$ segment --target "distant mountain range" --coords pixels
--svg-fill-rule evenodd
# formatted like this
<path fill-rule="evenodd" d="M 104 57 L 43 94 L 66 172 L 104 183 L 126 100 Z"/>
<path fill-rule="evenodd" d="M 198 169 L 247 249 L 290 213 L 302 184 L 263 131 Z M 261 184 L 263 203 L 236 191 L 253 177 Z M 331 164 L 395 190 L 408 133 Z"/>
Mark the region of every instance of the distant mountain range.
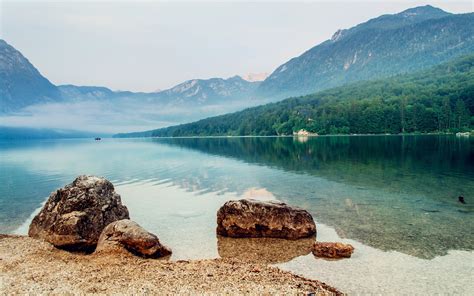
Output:
<path fill-rule="evenodd" d="M 148 131 L 116 135 L 116 137 L 166 137 L 199 136 L 271 136 L 315 133 L 320 134 L 384 134 L 469 131 L 474 125 L 474 53 L 417 73 L 346 85 L 301 97 L 291 98 L 278 102 L 256 107 L 233 113 L 204 119 L 196 122 Z"/>
<path fill-rule="evenodd" d="M 292 96 L 307 94 L 352 82 L 392 76 L 396 74 L 413 72 L 439 64 L 461 55 L 469 53 L 474 51 L 474 14 L 452 14 L 428 5 L 409 9 L 395 15 L 383 15 L 349 29 L 337 31 L 332 38 L 310 49 L 298 57 L 294 58 L 280 66 L 259 86 L 258 92 L 260 96 L 271 97 L 275 100 Z"/>
<path fill-rule="evenodd" d="M 120 91 L 113 91 L 105 87 L 65 85 L 55 86 L 47 79 L 17 50 L 3 40 L 0 40 L 0 104 L 0 112 L 5 113 L 18 110 L 29 105 L 57 102 L 65 102 L 91 100 L 114 100 L 119 99 L 136 100 L 137 105 L 142 102 L 153 102 L 157 104 L 178 106 L 226 104 L 230 102 L 251 99 L 260 82 L 252 82 L 242 79 L 239 75 L 226 79 L 218 78 L 189 80 L 170 89 L 151 93 Z"/>
<path fill-rule="evenodd" d="M 235 76 L 227 79 L 215 78 L 205 80 L 199 79 L 190 80 L 180 84 L 170 89 L 158 92 L 156 95 L 159 100 L 173 104 L 197 104 L 201 105 L 208 104 L 218 104 L 233 100 L 246 100 L 252 98 L 256 89 L 261 82 L 250 82 L 238 76 Z"/>
<path fill-rule="evenodd" d="M 105 87 L 96 86 L 54 85 L 39 72 L 20 52 L 4 41 L 0 39 L 0 124 L 7 126 L 20 122 L 21 126 L 42 127 L 51 129 L 95 131 L 101 133 L 114 133 L 119 131 L 170 125 L 186 122 L 239 110 L 246 107 L 258 105 L 261 101 L 255 99 L 254 93 L 260 82 L 251 82 L 236 76 L 226 79 L 218 78 L 189 80 L 170 89 L 150 93 L 123 91 L 114 91 Z M 44 135 L 60 135 L 77 136 L 71 133 L 40 132 Z M 24 131 L 12 129 L 8 131 L 8 137 L 12 137 L 15 131 L 19 131 L 19 137 L 24 137 Z"/>
<path fill-rule="evenodd" d="M 169 126 L 227 113 L 293 96 L 303 95 L 359 81 L 376 79 L 420 71 L 474 51 L 474 13 L 464 14 L 452 14 L 431 6 L 423 6 L 406 10 L 397 14 L 380 16 L 349 29 L 337 31 L 332 38 L 314 47 L 280 66 L 263 81 L 249 81 L 237 76 L 226 79 L 218 78 L 189 80 L 170 89 L 149 93 L 110 90 L 106 87 L 65 85 L 55 86 L 46 78 L 18 51 L 4 41 L 0 39 L 0 114 L 10 118 L 3 125 L 32 116 L 51 118 L 49 122 L 57 122 L 57 128 L 68 129 L 81 129 L 90 124 L 89 130 L 112 132 L 111 128 L 126 130 L 138 130 L 143 127 Z M 267 75 L 255 75 L 248 80 L 260 80 Z M 56 116 L 71 113 L 71 121 Z M 21 114 L 22 118 L 16 118 L 17 114 Z M 37 120 L 30 119 L 35 125 Z M 100 121 L 99 125 L 95 124 L 96 120 Z"/>
<path fill-rule="evenodd" d="M 130 100 L 136 99 L 137 103 L 144 102 L 154 102 L 158 104 L 172 105 L 177 106 L 185 104 L 186 106 L 193 105 L 222 104 L 230 101 L 251 99 L 260 82 L 250 82 L 243 79 L 239 76 L 235 76 L 227 79 L 217 78 L 205 79 L 195 79 L 184 82 L 170 89 L 150 93 L 123 91 L 113 91 L 105 87 L 86 86 L 64 85 L 57 86 L 63 100 L 71 101 L 78 100 L 101 100 L 126 98 Z"/>

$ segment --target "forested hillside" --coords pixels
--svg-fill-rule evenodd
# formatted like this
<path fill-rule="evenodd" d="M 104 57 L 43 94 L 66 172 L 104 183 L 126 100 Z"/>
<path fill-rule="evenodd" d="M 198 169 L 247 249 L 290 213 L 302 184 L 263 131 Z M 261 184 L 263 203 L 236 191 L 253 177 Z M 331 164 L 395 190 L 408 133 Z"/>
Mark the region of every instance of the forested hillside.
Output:
<path fill-rule="evenodd" d="M 397 74 L 408 74 L 450 61 L 454 58 L 474 52 L 474 14 L 450 14 L 440 9 L 428 5 L 409 9 L 398 14 L 381 16 L 346 30 L 338 30 L 332 38 L 310 49 L 298 57 L 294 58 L 277 68 L 260 86 L 258 90 L 259 94 L 272 98 L 274 101 L 292 96 L 304 95 L 331 88 L 365 80 L 371 80 L 390 77 Z"/>
<path fill-rule="evenodd" d="M 295 131 L 302 129 L 320 134 L 363 134 L 431 132 L 442 132 L 468 130 L 473 127 L 474 101 L 474 53 L 422 72 L 335 88 L 307 96 L 287 99 L 283 101 L 249 109 L 234 113 L 210 118 L 191 123 L 146 132 L 116 135 L 121 137 L 140 136 L 194 136 L 257 135 L 265 136 L 276 135 L 290 135 Z"/>

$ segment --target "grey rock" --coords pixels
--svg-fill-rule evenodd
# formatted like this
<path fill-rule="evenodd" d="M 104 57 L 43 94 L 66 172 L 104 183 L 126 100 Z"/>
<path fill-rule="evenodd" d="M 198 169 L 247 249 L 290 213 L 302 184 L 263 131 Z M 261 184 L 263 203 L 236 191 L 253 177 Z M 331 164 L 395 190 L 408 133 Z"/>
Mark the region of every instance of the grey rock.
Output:
<path fill-rule="evenodd" d="M 101 233 L 106 226 L 112 222 L 123 219 L 129 219 L 128 209 L 122 204 L 120 196 L 115 192 L 114 187 L 111 182 L 101 177 L 83 175 L 78 177 L 70 184 L 53 192 L 39 214 L 35 216 L 29 228 L 28 236 L 43 239 L 58 247 L 73 250 L 90 250 L 95 248 Z"/>

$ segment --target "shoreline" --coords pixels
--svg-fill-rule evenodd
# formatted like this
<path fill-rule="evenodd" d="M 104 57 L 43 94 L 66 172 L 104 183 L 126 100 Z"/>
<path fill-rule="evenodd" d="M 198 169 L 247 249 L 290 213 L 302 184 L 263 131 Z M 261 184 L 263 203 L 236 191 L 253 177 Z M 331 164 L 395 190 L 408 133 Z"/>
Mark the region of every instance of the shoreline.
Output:
<path fill-rule="evenodd" d="M 134 294 L 156 293 L 203 294 L 286 294 L 343 295 L 340 291 L 321 282 L 313 280 L 261 263 L 252 263 L 231 259 L 184 260 L 172 261 L 161 259 L 146 259 L 125 253 L 109 254 L 93 254 L 71 253 L 54 247 L 48 243 L 25 236 L 0 234 L 0 294 L 62 294 L 66 293 L 79 294 L 113 294 L 117 293 Z"/>
<path fill-rule="evenodd" d="M 341 134 L 307 135 L 270 135 L 266 136 L 252 135 L 226 135 L 204 136 L 170 136 L 162 137 L 158 136 L 126 137 L 121 137 L 115 136 L 104 138 L 105 139 L 176 139 L 199 138 L 263 138 L 307 138 L 330 137 L 349 137 L 372 136 L 447 136 L 451 135 L 454 136 L 457 134 L 454 132 L 431 132 L 427 133 L 404 133 L 392 134 L 388 133 L 370 134 Z"/>
<path fill-rule="evenodd" d="M 338 134 L 304 135 L 271 135 L 267 136 L 251 135 L 245 135 L 241 136 L 237 135 L 226 135 L 204 136 L 167 136 L 165 137 L 155 136 L 117 137 L 119 136 L 102 137 L 102 140 L 119 139 L 187 139 L 206 138 L 210 139 L 217 138 L 217 139 L 224 138 L 307 138 L 330 137 L 368 137 L 391 136 L 456 136 L 456 132 L 430 132 L 428 133 L 404 133 L 392 134 L 388 133 L 370 134 Z M 34 141 L 69 140 L 73 141 L 76 140 L 95 139 L 91 137 L 70 138 L 64 137 L 66 138 L 0 138 L 0 142 L 15 142 Z"/>

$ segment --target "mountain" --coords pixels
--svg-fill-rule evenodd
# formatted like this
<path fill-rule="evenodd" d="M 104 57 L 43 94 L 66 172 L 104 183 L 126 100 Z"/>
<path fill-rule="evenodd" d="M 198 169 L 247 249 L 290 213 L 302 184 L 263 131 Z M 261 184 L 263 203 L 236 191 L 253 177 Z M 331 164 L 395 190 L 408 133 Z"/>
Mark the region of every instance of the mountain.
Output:
<path fill-rule="evenodd" d="M 381 16 L 346 30 L 339 30 L 328 40 L 310 49 L 298 57 L 294 58 L 277 68 L 259 87 L 258 94 L 262 96 L 271 97 L 275 100 L 291 96 L 302 95 L 357 81 L 374 79 L 421 70 L 444 62 L 461 55 L 474 52 L 474 13 L 464 14 L 451 14 L 431 6 L 423 6 L 406 10 L 398 14 Z"/>
<path fill-rule="evenodd" d="M 58 88 L 60 92 L 62 97 L 66 100 L 95 100 L 110 99 L 116 96 L 115 92 L 105 87 L 89 86 L 62 85 L 61 84 Z"/>
<path fill-rule="evenodd" d="M 179 124 L 236 111 L 293 96 L 312 93 L 322 90 L 357 82 L 416 72 L 446 62 L 462 55 L 474 52 L 474 14 L 451 14 L 430 6 L 411 8 L 398 14 L 381 16 L 346 30 L 340 30 L 331 38 L 277 68 L 271 75 L 261 82 L 250 82 L 238 76 L 229 78 L 193 79 L 166 90 L 149 93 L 111 90 L 105 87 L 96 86 L 54 85 L 41 75 L 23 55 L 4 41 L 0 39 L 0 110 L 2 125 L 43 126 L 65 129 L 75 129 L 79 126 L 85 130 L 111 132 L 143 130 Z M 275 130 L 268 129 L 244 128 L 239 131 L 221 130 L 217 133 L 243 134 L 290 133 L 295 124 L 288 124 Z M 256 118 L 248 118 L 249 125 Z M 319 132 L 327 132 L 324 127 Z"/>
<path fill-rule="evenodd" d="M 218 78 L 189 80 L 169 89 L 150 93 L 125 91 L 116 91 L 100 86 L 53 85 L 18 51 L 0 39 L 0 120 L 4 126 L 54 127 L 60 130 L 74 130 L 79 127 L 83 130 L 111 133 L 127 130 L 137 130 L 173 125 L 236 111 L 251 106 L 261 104 L 261 100 L 254 100 L 254 93 L 260 82 L 249 82 L 237 76 L 226 79 Z M 24 131 L 11 129 L 8 133 L 9 137 L 16 131 L 23 137 Z"/>
<path fill-rule="evenodd" d="M 255 90 L 259 86 L 260 82 L 251 82 L 243 79 L 239 76 L 235 76 L 227 79 L 217 78 L 206 79 L 208 80 L 198 79 L 190 80 L 180 84 L 170 89 L 155 93 L 156 96 L 159 100 L 175 104 L 196 104 L 200 105 L 209 103 L 214 104 L 225 103 L 234 100 L 251 99 L 254 95 Z"/>
<path fill-rule="evenodd" d="M 123 126 L 130 131 L 145 126 L 149 128 L 158 126 L 169 126 L 236 111 L 252 106 L 258 105 L 262 101 L 254 99 L 253 94 L 258 86 L 259 82 L 249 82 L 237 76 L 226 79 L 218 78 L 189 80 L 169 89 L 152 93 L 121 91 L 113 91 L 105 87 L 62 85 L 58 87 L 64 103 L 57 106 L 46 107 L 46 111 L 57 113 L 59 108 L 61 113 L 72 113 L 77 118 L 76 122 L 88 122 L 95 126 L 90 130 L 96 130 L 97 122 L 104 126 L 103 131 L 112 132 L 123 131 L 119 126 Z M 45 107 L 37 106 L 38 112 L 44 118 Z M 53 118 L 60 116 L 52 114 Z M 59 122 L 63 121 L 58 118 Z"/>
<path fill-rule="evenodd" d="M 241 106 L 240 100 L 247 101 L 252 99 L 254 93 L 260 82 L 252 82 L 242 79 L 239 75 L 226 79 L 218 78 L 190 80 L 163 91 L 149 93 L 124 91 L 113 91 L 105 87 L 95 86 L 85 86 L 65 85 L 55 86 L 44 77 L 40 73 L 21 53 L 6 42 L 0 39 L 0 113 L 7 113 L 18 110 L 31 105 L 59 102 L 102 101 L 110 100 L 114 102 L 118 100 L 124 100 L 128 102 L 136 100 L 136 105 L 144 102 L 155 103 L 161 106 L 188 107 L 192 105 L 197 106 L 235 104 Z"/>
<path fill-rule="evenodd" d="M 47 79 L 18 51 L 6 42 L 0 39 L 0 113 L 15 111 L 23 107 L 34 104 L 52 102 L 60 100 L 61 96 L 57 88 Z"/>
<path fill-rule="evenodd" d="M 322 134 L 365 134 L 421 132 L 465 131 L 474 128 L 474 53 L 417 73 L 401 75 L 374 81 L 360 82 L 327 90 L 308 96 L 287 99 L 282 101 L 248 109 L 238 112 L 210 118 L 191 123 L 139 133 L 115 135 L 119 137 L 130 137 L 153 136 L 163 137 L 184 136 L 234 136 L 257 135 L 261 136 L 290 135 L 302 129 L 310 132 Z"/>
<path fill-rule="evenodd" d="M 255 90 L 258 86 L 260 82 L 250 82 L 243 79 L 239 76 L 235 76 L 227 79 L 218 78 L 190 80 L 177 85 L 169 89 L 151 93 L 122 91 L 113 91 L 105 87 L 87 86 L 62 85 L 58 87 L 64 100 L 101 100 L 112 99 L 116 100 L 125 98 L 129 100 L 136 99 L 138 104 L 142 101 L 154 102 L 158 104 L 175 105 L 173 106 L 184 105 L 189 106 L 189 104 L 194 105 L 220 104 L 232 101 L 246 99 L 251 99 Z"/>

